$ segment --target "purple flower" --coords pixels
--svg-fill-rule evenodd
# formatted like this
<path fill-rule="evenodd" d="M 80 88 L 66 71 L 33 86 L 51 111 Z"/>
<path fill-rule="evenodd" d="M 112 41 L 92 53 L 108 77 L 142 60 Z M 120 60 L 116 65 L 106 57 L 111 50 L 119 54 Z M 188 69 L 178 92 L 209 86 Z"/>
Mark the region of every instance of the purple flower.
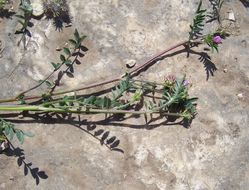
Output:
<path fill-rule="evenodd" d="M 165 81 L 170 82 L 175 82 L 176 81 L 176 77 L 174 75 L 170 75 L 166 77 L 165 80 Z"/>
<path fill-rule="evenodd" d="M 183 84 L 184 86 L 188 86 L 190 83 L 190 81 L 188 80 L 184 80 Z"/>
<path fill-rule="evenodd" d="M 218 35 L 214 37 L 213 38 L 213 42 L 217 44 L 221 43 L 222 42 L 222 38 Z"/>

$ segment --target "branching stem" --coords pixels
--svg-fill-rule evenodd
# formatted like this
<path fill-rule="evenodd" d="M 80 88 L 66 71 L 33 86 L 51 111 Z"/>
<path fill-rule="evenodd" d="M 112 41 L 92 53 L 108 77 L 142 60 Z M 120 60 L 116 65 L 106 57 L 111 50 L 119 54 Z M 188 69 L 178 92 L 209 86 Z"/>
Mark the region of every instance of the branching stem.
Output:
<path fill-rule="evenodd" d="M 148 66 L 153 62 L 161 57 L 170 51 L 171 51 L 181 46 L 187 45 L 190 42 L 188 41 L 183 41 L 163 51 L 156 54 L 151 58 L 143 63 L 143 64 L 132 69 L 131 71 L 127 72 L 127 74 L 131 76 L 131 77 L 135 75 L 140 71 Z M 120 81 L 123 77 L 124 75 L 121 76 L 112 78 L 103 82 L 97 83 L 92 84 L 87 86 L 76 88 L 71 89 L 63 91 L 55 92 L 50 95 L 52 96 L 56 96 L 66 94 L 72 92 L 81 91 L 93 88 Z M 21 93 L 17 96 L 15 98 L 5 99 L 0 100 L 0 103 L 14 102 L 17 101 L 19 96 L 24 94 L 40 86 L 43 83 L 39 83 L 39 84 Z M 25 97 L 24 100 L 28 100 L 39 99 L 42 97 L 40 96 L 28 96 L 30 97 Z M 48 79 L 58 70 L 54 71 L 45 79 Z"/>
<path fill-rule="evenodd" d="M 39 87 L 54 75 L 54 73 L 55 73 L 63 66 L 65 62 L 69 60 L 72 55 L 71 53 L 70 56 L 69 54 L 65 61 L 62 62 L 59 67 L 55 69 L 44 79 L 36 85 L 18 94 L 15 98 L 17 101 L 21 95 L 22 96 L 27 93 Z M 74 48 L 73 52 L 74 52 L 78 49 Z M 0 102 L 1 104 L 1 100 Z"/>

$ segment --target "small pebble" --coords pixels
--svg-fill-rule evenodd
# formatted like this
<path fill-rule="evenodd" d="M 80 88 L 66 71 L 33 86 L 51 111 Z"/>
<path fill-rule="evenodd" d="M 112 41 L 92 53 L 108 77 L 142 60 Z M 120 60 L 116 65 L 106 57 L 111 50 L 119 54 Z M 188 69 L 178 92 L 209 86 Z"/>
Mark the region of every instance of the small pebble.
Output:
<path fill-rule="evenodd" d="M 57 46 L 56 51 L 61 51 L 63 49 L 59 47 L 58 48 Z"/>
<path fill-rule="evenodd" d="M 1 143 L 0 146 L 0 151 L 3 151 L 9 147 L 9 145 L 7 141 L 5 141 Z"/>
<path fill-rule="evenodd" d="M 240 94 L 237 94 L 237 97 L 241 99 L 243 98 L 243 94 L 242 93 L 238 93 Z"/>
<path fill-rule="evenodd" d="M 23 114 L 19 114 L 18 117 L 19 119 L 23 119 L 24 117 L 24 115 Z"/>
<path fill-rule="evenodd" d="M 224 69 L 223 72 L 226 73 L 229 71 L 226 69 Z"/>
<path fill-rule="evenodd" d="M 9 10 L 9 12 L 10 12 L 14 11 L 14 7 L 12 5 Z"/>
<path fill-rule="evenodd" d="M 129 60 L 124 61 L 126 62 L 126 66 L 127 68 L 131 68 L 135 66 L 136 64 L 136 60 L 131 59 Z"/>
<path fill-rule="evenodd" d="M 235 17 L 233 11 L 230 11 L 228 15 L 228 19 L 231 21 L 235 21 Z"/>
<path fill-rule="evenodd" d="M 247 48 L 247 41 L 246 40 L 242 40 L 241 43 L 244 48 Z"/>
<path fill-rule="evenodd" d="M 65 26 L 66 27 L 71 27 L 73 25 L 70 23 Z"/>

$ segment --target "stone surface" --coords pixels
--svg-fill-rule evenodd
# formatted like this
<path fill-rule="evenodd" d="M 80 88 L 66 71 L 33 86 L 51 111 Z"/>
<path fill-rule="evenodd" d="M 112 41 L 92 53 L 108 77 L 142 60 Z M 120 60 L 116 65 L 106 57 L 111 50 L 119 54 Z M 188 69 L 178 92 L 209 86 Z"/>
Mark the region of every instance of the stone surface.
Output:
<path fill-rule="evenodd" d="M 186 52 L 180 51 L 175 55 L 157 62 L 140 75 L 139 78 L 154 81 L 160 81 L 170 74 L 181 76 L 186 73 L 187 77 L 192 82 L 191 95 L 199 97 L 198 106 L 198 114 L 191 124 L 191 128 L 186 128 L 178 124 L 166 124 L 162 118 L 149 127 L 145 125 L 144 119 L 131 117 L 121 121 L 103 122 L 105 116 L 82 116 L 80 122 L 69 122 L 56 119 L 46 120 L 41 118 L 37 121 L 30 117 L 18 118 L 10 118 L 22 129 L 31 131 L 35 134 L 34 138 L 27 139 L 22 146 L 13 140 L 14 145 L 24 149 L 26 163 L 32 162 L 32 168 L 38 168 L 46 173 L 48 179 L 40 179 L 38 186 L 30 173 L 25 177 L 23 166 L 18 167 L 17 157 L 0 154 L 0 189 L 67 189 L 121 190 L 125 189 L 144 190 L 161 190 L 170 189 L 183 190 L 187 189 L 202 190 L 210 189 L 221 190 L 248 189 L 249 183 L 249 95 L 249 67 L 248 63 L 249 23 L 249 10 L 239 1 L 225 1 L 222 11 L 223 24 L 230 27 L 231 36 L 221 46 L 219 54 L 210 52 L 211 61 L 203 63 L 201 57 L 204 46 L 195 49 L 188 59 Z M 123 74 L 126 70 L 127 60 L 136 60 L 137 66 L 152 55 L 187 38 L 190 23 L 198 1 L 158 0 L 97 0 L 93 1 L 77 0 L 70 0 L 69 4 L 72 21 L 72 27 L 63 27 L 61 31 L 55 29 L 53 21 L 43 18 L 39 20 L 32 20 L 34 26 L 30 29 L 32 37 L 27 39 L 27 50 L 17 44 L 21 36 L 13 34 L 16 28 L 17 22 L 15 16 L 10 19 L 0 17 L 0 39 L 3 43 L 0 61 L 0 76 L 1 98 L 12 97 L 21 91 L 35 84 L 52 71 L 51 61 L 57 62 L 60 52 L 55 49 L 64 46 L 68 38 L 71 38 L 74 28 L 78 28 L 80 32 L 88 36 L 84 44 L 89 50 L 81 60 L 82 64 L 77 66 L 73 78 L 66 78 L 60 87 L 64 89 L 78 86 L 82 86 Z M 125 152 L 111 151 L 90 134 L 101 129 L 110 132 L 109 137 L 114 136 L 120 140 L 119 148 Z M 231 9 L 235 13 L 236 23 L 226 20 Z M 92 131 L 87 130 L 87 123 L 97 123 L 97 128 Z M 243 93 L 243 98 L 237 98 L 239 93 Z M 14 10 L 17 10 L 18 4 L 14 4 Z M 208 5 L 208 0 L 203 2 Z M 216 26 L 210 25 L 209 29 Z M 229 72 L 223 72 L 225 68 Z"/>

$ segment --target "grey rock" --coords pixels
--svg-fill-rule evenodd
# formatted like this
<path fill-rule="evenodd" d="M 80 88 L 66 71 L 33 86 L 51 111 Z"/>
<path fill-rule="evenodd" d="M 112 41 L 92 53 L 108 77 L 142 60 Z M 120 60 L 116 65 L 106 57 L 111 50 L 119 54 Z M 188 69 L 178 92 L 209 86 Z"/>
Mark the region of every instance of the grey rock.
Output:
<path fill-rule="evenodd" d="M 187 189 L 200 190 L 208 189 L 221 190 L 248 189 L 249 167 L 249 79 L 248 50 L 245 44 L 249 41 L 248 11 L 240 1 L 225 1 L 222 13 L 225 19 L 228 10 L 232 9 L 237 18 L 235 23 L 224 20 L 225 24 L 230 25 L 232 35 L 224 41 L 221 45 L 219 54 L 209 52 L 211 59 L 205 64 L 199 60 L 202 54 L 194 53 L 187 57 L 186 51 L 181 51 L 154 64 L 137 78 L 155 81 L 161 81 L 171 73 L 181 77 L 184 73 L 193 84 L 190 91 L 191 95 L 199 97 L 198 106 L 198 114 L 191 124 L 191 128 L 186 128 L 178 124 L 166 124 L 163 118 L 148 128 L 145 124 L 144 119 L 131 117 L 123 121 L 116 121 L 108 123 L 98 121 L 104 120 L 104 116 L 99 115 L 89 116 L 81 116 L 81 122 L 59 122 L 42 119 L 38 120 L 29 117 L 19 118 L 8 118 L 17 121 L 17 127 L 34 133 L 35 137 L 26 139 L 24 144 L 20 145 L 14 139 L 12 143 L 17 147 L 24 149 L 26 163 L 32 162 L 32 168 L 38 168 L 46 173 L 48 179 L 41 179 L 38 186 L 30 174 L 24 175 L 23 165 L 18 167 L 16 157 L 0 154 L 0 189 L 41 189 L 66 190 L 73 189 L 102 190 L 113 189 L 117 190 L 130 189 L 164 190 L 168 189 L 183 190 Z M 136 65 L 140 64 L 154 54 L 180 42 L 188 37 L 189 25 L 192 19 L 198 1 L 158 0 L 97 0 L 93 1 L 79 0 L 70 0 L 69 4 L 72 21 L 72 27 L 63 27 L 61 31 L 56 30 L 51 19 L 32 20 L 34 26 L 29 29 L 33 37 L 27 39 L 27 51 L 21 46 L 16 45 L 21 36 L 13 34 L 17 23 L 16 18 L 10 19 L 3 18 L 0 23 L 0 40 L 4 42 L 5 48 L 0 59 L 0 98 L 12 97 L 21 91 L 30 87 L 49 74 L 53 69 L 49 62 L 58 62 L 60 53 L 55 49 L 62 48 L 72 35 L 75 27 L 88 37 L 83 44 L 89 49 L 80 60 L 82 64 L 76 66 L 73 78 L 66 78 L 58 90 L 82 86 L 107 79 L 125 73 L 127 69 L 125 60 L 136 60 Z M 121 143 L 117 146 L 125 152 L 111 151 L 98 140 L 89 134 L 101 129 L 109 132 L 109 137 L 115 136 Z M 91 131 L 87 130 L 87 123 L 97 122 L 97 128 Z M 40 94 L 47 87 L 43 87 L 33 93 Z M 194 49 L 195 52 L 203 52 L 203 46 Z M 236 97 L 238 93 L 243 93 L 243 100 Z M 14 3 L 14 10 L 17 10 L 18 3 Z M 214 70 L 204 70 L 208 67 Z M 230 72 L 224 73 L 224 68 Z M 104 90 L 103 86 L 97 90 Z M 209 29 L 216 26 L 210 25 Z"/>

